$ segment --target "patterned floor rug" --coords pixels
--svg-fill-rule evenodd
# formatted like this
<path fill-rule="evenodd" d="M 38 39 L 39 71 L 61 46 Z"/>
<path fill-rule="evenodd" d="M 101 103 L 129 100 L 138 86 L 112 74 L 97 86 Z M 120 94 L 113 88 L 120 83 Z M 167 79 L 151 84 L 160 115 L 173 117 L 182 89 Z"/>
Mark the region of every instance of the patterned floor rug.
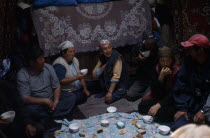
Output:
<path fill-rule="evenodd" d="M 116 102 L 109 105 L 105 104 L 104 101 L 104 97 L 100 98 L 95 98 L 94 95 L 90 97 L 89 97 L 86 103 L 83 104 L 79 106 L 78 107 L 82 113 L 83 113 L 86 118 L 91 117 L 97 115 L 104 114 L 102 113 L 107 113 L 107 108 L 110 106 L 115 106 L 117 108 L 117 112 L 124 112 L 126 113 L 131 112 L 137 110 L 135 109 L 136 105 L 133 104 L 125 99 L 124 98 Z"/>

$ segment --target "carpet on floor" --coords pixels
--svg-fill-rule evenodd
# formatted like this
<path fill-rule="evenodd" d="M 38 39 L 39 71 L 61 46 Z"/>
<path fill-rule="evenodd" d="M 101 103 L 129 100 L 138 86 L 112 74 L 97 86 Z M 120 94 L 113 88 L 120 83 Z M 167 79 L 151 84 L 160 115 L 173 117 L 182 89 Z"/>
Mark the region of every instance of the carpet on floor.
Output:
<path fill-rule="evenodd" d="M 88 98 L 86 103 L 83 104 L 78 106 L 78 107 L 84 116 L 88 118 L 89 117 L 96 116 L 94 115 L 99 115 L 105 113 L 107 113 L 107 109 L 109 106 L 113 106 L 117 108 L 117 112 L 124 112 L 126 113 L 131 112 L 135 110 L 130 102 L 128 102 L 125 98 L 121 99 L 120 100 L 108 105 L 109 104 L 104 103 L 105 99 L 104 97 L 100 98 L 95 98 L 94 96 L 96 95 L 92 95 L 92 96 Z"/>

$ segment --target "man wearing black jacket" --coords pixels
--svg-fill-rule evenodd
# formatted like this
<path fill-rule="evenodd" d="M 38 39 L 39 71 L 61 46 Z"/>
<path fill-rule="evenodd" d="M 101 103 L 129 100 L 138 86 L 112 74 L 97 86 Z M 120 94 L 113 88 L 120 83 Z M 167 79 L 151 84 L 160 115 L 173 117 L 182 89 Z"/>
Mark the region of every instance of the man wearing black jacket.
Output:
<path fill-rule="evenodd" d="M 192 122 L 195 123 L 201 124 L 205 123 L 204 111 L 203 108 L 206 103 L 207 98 L 209 93 L 210 93 L 210 62 L 209 49 L 210 45 L 209 41 L 207 37 L 201 34 L 197 34 L 192 36 L 189 40 L 181 43 L 182 46 L 188 50 L 189 56 L 186 57 L 179 71 L 175 85 L 173 89 L 174 92 L 173 97 L 177 111 L 174 117 L 175 122 L 174 123 L 171 127 L 173 131 L 174 130 L 184 125 Z"/>
<path fill-rule="evenodd" d="M 156 39 L 154 34 L 152 33 L 154 32 L 147 31 L 143 33 L 143 41 L 140 43 L 134 46 L 131 52 L 131 60 L 130 62 L 138 67 L 136 73 L 136 79 L 135 81 L 129 89 L 127 93 L 127 99 L 133 101 L 137 100 L 139 98 L 144 95 L 145 92 L 148 87 L 151 80 L 152 74 L 151 76 L 152 71 L 155 66 L 157 59 L 158 47 L 156 43 Z"/>

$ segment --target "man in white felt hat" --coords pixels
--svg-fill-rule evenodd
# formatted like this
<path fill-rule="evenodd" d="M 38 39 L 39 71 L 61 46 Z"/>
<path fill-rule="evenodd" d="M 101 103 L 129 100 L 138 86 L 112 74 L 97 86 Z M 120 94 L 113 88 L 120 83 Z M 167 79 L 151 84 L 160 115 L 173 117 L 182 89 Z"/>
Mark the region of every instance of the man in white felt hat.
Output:
<path fill-rule="evenodd" d="M 70 92 L 75 95 L 76 99 L 76 105 L 80 104 L 85 102 L 88 96 L 90 96 L 90 92 L 88 90 L 84 79 L 85 75 L 80 72 L 79 66 L 79 62 L 77 58 L 75 56 L 75 48 L 72 42 L 68 41 L 65 41 L 59 45 L 60 52 L 60 56 L 53 62 L 53 66 L 55 70 L 61 85 L 61 90 L 64 92 Z"/>

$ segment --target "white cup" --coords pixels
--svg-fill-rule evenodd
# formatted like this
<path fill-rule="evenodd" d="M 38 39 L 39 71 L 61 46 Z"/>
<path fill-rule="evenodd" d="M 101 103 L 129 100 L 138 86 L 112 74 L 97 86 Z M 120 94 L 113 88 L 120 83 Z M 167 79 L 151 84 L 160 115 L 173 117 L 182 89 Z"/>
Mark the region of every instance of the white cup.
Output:
<path fill-rule="evenodd" d="M 84 75 L 86 75 L 88 73 L 88 69 L 82 69 L 80 72 Z"/>
<path fill-rule="evenodd" d="M 148 51 L 144 51 L 140 53 L 145 57 L 149 57 L 150 53 L 149 49 Z"/>
<path fill-rule="evenodd" d="M 2 114 L 1 113 L 2 120 L 6 121 L 7 122 L 13 122 L 13 121 L 15 117 L 15 111 L 9 111 L 7 112 L 6 112 Z"/>
<path fill-rule="evenodd" d="M 107 108 L 107 112 L 112 113 L 116 112 L 117 110 L 117 108 L 113 106 L 111 106 Z"/>
<path fill-rule="evenodd" d="M 121 129 L 125 127 L 125 124 L 123 122 L 119 121 L 116 123 L 116 124 L 119 129 Z"/>
<path fill-rule="evenodd" d="M 160 125 L 158 128 L 160 134 L 165 135 L 169 134 L 170 130 L 170 128 L 169 127 L 164 125 Z"/>
<path fill-rule="evenodd" d="M 148 115 L 144 115 L 146 116 L 143 116 L 143 120 L 145 123 L 149 123 L 148 124 L 153 122 L 153 117 Z"/>
<path fill-rule="evenodd" d="M 101 120 L 101 125 L 105 127 L 109 125 L 109 121 L 107 120 Z"/>
<path fill-rule="evenodd" d="M 80 125 L 77 123 L 73 123 L 69 125 L 69 128 L 72 133 L 75 133 L 79 131 Z"/>

